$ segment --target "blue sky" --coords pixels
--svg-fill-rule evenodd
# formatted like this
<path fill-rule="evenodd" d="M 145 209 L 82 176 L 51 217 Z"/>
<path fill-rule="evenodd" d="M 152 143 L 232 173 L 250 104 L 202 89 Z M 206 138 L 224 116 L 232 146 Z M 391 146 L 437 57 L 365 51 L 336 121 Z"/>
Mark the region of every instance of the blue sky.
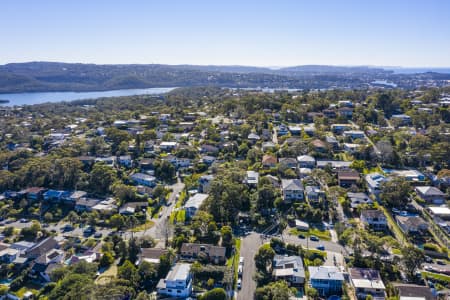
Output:
<path fill-rule="evenodd" d="M 294 0 L 252 1 L 222 0 L 166 0 L 162 1 L 142 0 L 66 0 L 1 0 L 0 5 L 0 64 L 27 61 L 54 61 L 100 63 L 140 63 L 241 65 L 280 66 L 311 64 L 399 66 L 416 67 L 450 67 L 450 0 Z"/>

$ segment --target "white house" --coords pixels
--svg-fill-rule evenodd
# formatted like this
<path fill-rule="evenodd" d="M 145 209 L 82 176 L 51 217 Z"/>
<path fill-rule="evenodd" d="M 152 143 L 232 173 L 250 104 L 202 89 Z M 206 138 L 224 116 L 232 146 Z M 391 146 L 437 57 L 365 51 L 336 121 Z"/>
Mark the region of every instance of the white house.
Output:
<path fill-rule="evenodd" d="M 381 190 L 381 184 L 386 181 L 386 177 L 379 173 L 373 173 L 365 175 L 365 179 L 369 193 L 378 196 Z"/>
<path fill-rule="evenodd" d="M 314 157 L 307 155 L 301 155 L 303 156 L 298 156 L 297 159 L 299 168 L 309 168 L 311 169 L 315 167 L 316 161 Z"/>
<path fill-rule="evenodd" d="M 380 300 L 385 299 L 385 287 L 380 275 L 379 271 L 373 269 L 361 268 L 350 268 L 349 271 L 351 282 L 355 290 L 355 293 L 358 299 L 363 300 L 367 299 L 367 295 L 371 295 L 373 300 Z"/>
<path fill-rule="evenodd" d="M 284 280 L 291 284 L 296 286 L 304 284 L 305 280 L 305 272 L 301 256 L 289 256 L 275 255 L 273 262 L 273 270 L 272 274 L 275 280 Z"/>
<path fill-rule="evenodd" d="M 186 202 L 184 206 L 186 213 L 187 217 L 191 218 L 192 217 L 193 217 L 204 202 L 208 197 L 208 194 L 198 193 L 193 196 L 189 198 Z"/>
<path fill-rule="evenodd" d="M 136 173 L 132 175 L 131 174 L 130 179 L 137 184 L 145 186 L 152 187 L 156 185 L 156 178 L 153 176 L 148 175 L 143 173 Z"/>
<path fill-rule="evenodd" d="M 372 210 L 362 210 L 360 218 L 362 223 L 363 223 L 371 228 L 375 230 L 386 230 L 387 228 L 387 219 L 383 212 L 379 210 L 374 209 Z"/>
<path fill-rule="evenodd" d="M 192 265 L 184 263 L 177 263 L 169 272 L 165 279 L 161 279 L 158 283 L 156 288 L 159 295 L 170 297 L 179 298 L 185 298 L 189 297 L 192 291 L 192 275 L 190 271 Z"/>
<path fill-rule="evenodd" d="M 284 201 L 289 202 L 301 200 L 304 200 L 304 191 L 303 186 L 299 179 L 282 179 L 282 196 Z"/>

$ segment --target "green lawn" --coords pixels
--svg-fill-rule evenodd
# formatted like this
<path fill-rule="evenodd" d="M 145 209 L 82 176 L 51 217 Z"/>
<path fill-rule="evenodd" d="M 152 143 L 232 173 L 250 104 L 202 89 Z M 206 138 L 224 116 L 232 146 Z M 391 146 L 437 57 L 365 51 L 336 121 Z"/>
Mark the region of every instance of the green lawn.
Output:
<path fill-rule="evenodd" d="M 299 230 L 297 228 L 293 228 L 288 232 L 292 235 L 296 235 L 297 236 L 300 234 L 302 234 L 307 237 L 314 235 L 318 237 L 319 239 L 328 241 L 331 240 L 331 235 L 329 231 L 327 230 L 320 230 L 316 228 L 310 228 L 308 232 Z"/>
<path fill-rule="evenodd" d="M 434 273 L 424 271 L 421 273 L 423 277 L 434 278 L 434 279 L 448 283 L 450 283 L 450 276 L 447 275 Z"/>
<path fill-rule="evenodd" d="M 117 276 L 117 272 L 118 270 L 117 265 L 111 265 L 109 269 L 104 272 L 95 280 L 95 284 L 100 284 L 100 285 L 109 283 L 111 280 Z"/>
<path fill-rule="evenodd" d="M 143 231 L 147 230 L 154 226 L 154 222 L 149 220 L 146 223 L 139 225 L 131 229 L 132 232 L 136 232 Z"/>
<path fill-rule="evenodd" d="M 403 244 L 407 244 L 408 242 L 403 233 L 399 227 L 390 213 L 382 206 L 375 203 L 374 205 L 376 209 L 377 208 L 381 209 L 387 218 L 390 230 L 392 231 L 398 241 Z"/>

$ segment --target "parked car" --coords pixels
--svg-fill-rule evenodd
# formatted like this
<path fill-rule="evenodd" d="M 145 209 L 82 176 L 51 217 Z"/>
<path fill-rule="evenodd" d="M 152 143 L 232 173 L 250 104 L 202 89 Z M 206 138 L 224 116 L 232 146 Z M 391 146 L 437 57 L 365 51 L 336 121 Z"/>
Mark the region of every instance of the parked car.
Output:
<path fill-rule="evenodd" d="M 242 277 L 243 271 L 243 266 L 241 265 L 239 265 L 238 270 L 238 276 L 241 277 Z"/>
<path fill-rule="evenodd" d="M 244 257 L 240 257 L 239 260 L 239 265 L 244 265 Z"/>
<path fill-rule="evenodd" d="M 102 237 L 102 233 L 101 232 L 97 232 L 93 235 L 95 236 L 93 237 L 98 239 Z"/>
<path fill-rule="evenodd" d="M 313 235 L 311 235 L 310 238 L 311 241 L 319 241 L 320 240 L 317 236 Z"/>
<path fill-rule="evenodd" d="M 300 235 L 299 233 L 298 238 L 303 239 L 307 238 L 304 236 L 306 235 L 301 234 Z"/>
<path fill-rule="evenodd" d="M 242 286 L 242 280 L 239 278 L 237 282 L 237 289 L 240 290 Z"/>
<path fill-rule="evenodd" d="M 20 221 L 20 223 L 27 223 L 28 221 L 29 220 L 25 218 L 21 218 Z"/>
<path fill-rule="evenodd" d="M 325 249 L 324 245 L 320 245 L 315 248 L 318 250 L 324 251 Z"/>

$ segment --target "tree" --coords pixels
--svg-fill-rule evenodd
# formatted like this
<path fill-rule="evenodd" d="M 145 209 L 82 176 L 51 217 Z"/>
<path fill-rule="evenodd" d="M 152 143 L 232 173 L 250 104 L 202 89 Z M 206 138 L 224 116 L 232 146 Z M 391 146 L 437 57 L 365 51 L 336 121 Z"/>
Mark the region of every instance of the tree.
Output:
<path fill-rule="evenodd" d="M 104 252 L 99 262 L 100 267 L 107 267 L 111 265 L 114 261 L 114 258 L 110 252 Z"/>
<path fill-rule="evenodd" d="M 79 219 L 79 217 L 75 211 L 71 210 L 68 214 L 67 217 L 68 221 L 72 224 L 76 223 Z"/>
<path fill-rule="evenodd" d="M 405 271 L 407 275 L 410 279 L 414 278 L 416 272 L 421 266 L 425 260 L 425 257 L 423 251 L 413 246 L 406 246 L 401 251 L 403 256 L 402 259 L 402 263 Z"/>
<path fill-rule="evenodd" d="M 169 271 L 172 265 L 174 258 L 174 257 L 173 253 L 169 252 L 165 254 L 163 254 L 160 258 L 160 262 L 158 266 L 158 277 L 161 278 L 165 277 Z"/>
<path fill-rule="evenodd" d="M 151 286 L 152 282 L 156 280 L 157 278 L 157 272 L 156 265 L 148 262 L 146 261 L 142 261 L 139 266 L 138 268 L 138 272 L 140 277 L 140 286 L 146 288 L 152 287 Z"/>
<path fill-rule="evenodd" d="M 155 162 L 154 166 L 155 170 L 155 175 L 160 179 L 164 181 L 172 181 L 176 174 L 176 170 L 172 163 L 166 160 L 160 160 Z"/>
<path fill-rule="evenodd" d="M 232 249 L 230 248 L 234 245 L 233 240 L 232 228 L 229 226 L 226 225 L 221 228 L 222 242 L 222 246 L 227 248 L 228 249 Z"/>
<path fill-rule="evenodd" d="M 227 295 L 225 290 L 222 288 L 215 288 L 205 293 L 201 296 L 200 300 L 225 300 L 227 299 Z"/>
<path fill-rule="evenodd" d="M 92 191 L 96 194 L 100 195 L 104 195 L 109 192 L 112 185 L 117 179 L 117 175 L 115 170 L 103 163 L 96 163 L 93 167 L 90 176 L 90 186 Z"/>
<path fill-rule="evenodd" d="M 403 208 L 407 204 L 409 200 L 408 198 L 411 191 L 411 187 L 409 183 L 404 178 L 400 177 L 394 177 L 393 179 L 382 183 L 380 197 L 382 201 L 386 206 L 390 207 Z"/>
<path fill-rule="evenodd" d="M 128 280 L 132 285 L 132 286 L 137 287 L 138 284 L 140 279 L 139 276 L 138 272 L 136 268 L 133 263 L 128 260 L 126 260 L 118 269 L 118 277 L 122 279 Z"/>
<path fill-rule="evenodd" d="M 138 255 L 140 252 L 140 248 L 137 242 L 137 239 L 135 238 L 131 238 L 133 239 L 129 240 L 128 251 L 129 259 L 131 262 L 135 262 L 137 259 Z"/>
<path fill-rule="evenodd" d="M 125 221 L 123 216 L 119 214 L 114 214 L 116 215 L 111 216 L 110 221 L 110 225 L 111 227 L 119 229 L 125 226 Z"/>
<path fill-rule="evenodd" d="M 265 300 L 269 299 L 274 300 L 282 300 L 289 299 L 292 295 L 292 293 L 286 281 L 278 281 L 274 282 L 271 282 L 271 283 L 267 285 L 256 289 L 255 294 L 255 299 L 258 300 Z"/>
<path fill-rule="evenodd" d="M 265 275 L 271 274 L 271 270 L 270 270 L 275 253 L 273 249 L 271 248 L 269 244 L 265 244 L 260 247 L 255 255 L 254 259 L 257 271 Z"/>

